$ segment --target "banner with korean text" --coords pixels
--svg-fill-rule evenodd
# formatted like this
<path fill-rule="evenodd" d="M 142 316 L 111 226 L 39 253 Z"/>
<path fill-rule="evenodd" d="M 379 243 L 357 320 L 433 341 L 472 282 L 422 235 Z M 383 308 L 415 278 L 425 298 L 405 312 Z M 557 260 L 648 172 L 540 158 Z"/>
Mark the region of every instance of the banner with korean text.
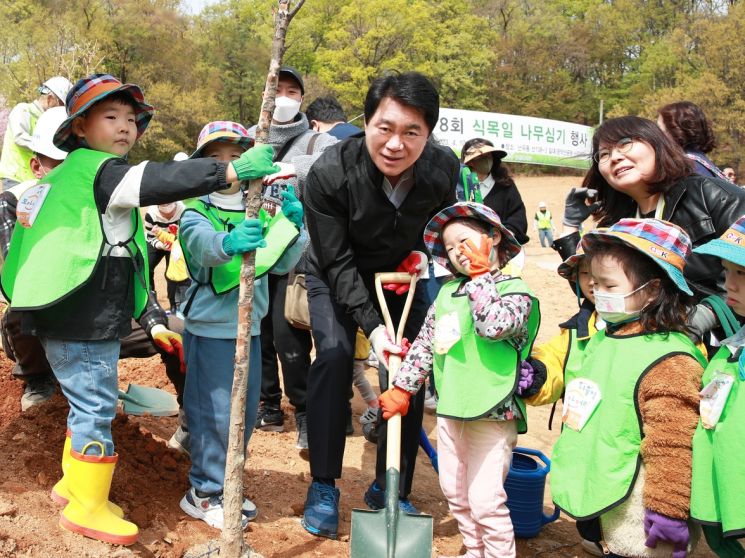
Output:
<path fill-rule="evenodd" d="M 588 126 L 560 121 L 539 118 L 487 112 L 440 108 L 438 123 L 433 133 L 439 143 L 450 147 L 459 154 L 465 141 L 478 137 L 488 139 L 498 148 L 507 152 L 506 162 L 536 164 L 584 169 L 589 168 L 592 136 L 593 130 Z"/>

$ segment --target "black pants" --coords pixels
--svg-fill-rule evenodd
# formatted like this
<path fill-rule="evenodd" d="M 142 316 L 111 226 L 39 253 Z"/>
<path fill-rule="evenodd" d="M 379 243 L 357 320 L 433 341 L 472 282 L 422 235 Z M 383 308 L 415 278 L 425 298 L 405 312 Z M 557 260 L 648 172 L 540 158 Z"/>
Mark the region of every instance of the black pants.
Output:
<path fill-rule="evenodd" d="M 269 284 L 269 309 L 261 324 L 262 366 L 261 403 L 279 408 L 282 396 L 282 390 L 280 386 L 277 357 L 282 366 L 285 393 L 297 412 L 306 412 L 307 378 L 311 362 L 312 338 L 310 332 L 293 327 L 285 319 L 284 310 L 286 291 L 288 279 L 287 275 L 280 276 L 270 274 L 268 278 Z"/>
<path fill-rule="evenodd" d="M 167 296 L 171 311 L 175 311 L 185 298 L 185 292 L 191 282 L 187 279 L 186 281 L 178 282 L 172 281 L 166 277 L 167 291 Z M 166 270 L 170 260 L 170 252 L 166 250 L 161 250 L 154 247 L 149 243 L 147 246 L 149 269 L 149 277 L 151 290 L 155 291 L 155 285 L 154 276 L 155 268 L 165 257 L 166 263 Z"/>
<path fill-rule="evenodd" d="M 348 395 L 352 380 L 352 371 L 357 325 L 352 316 L 336 303 L 325 279 L 306 274 L 312 330 L 316 349 L 316 358 L 311 367 L 308 378 L 308 435 L 311 476 L 321 478 L 340 478 L 345 446 L 345 424 Z M 411 401 L 408 413 L 402 420 L 400 496 L 407 497 L 411 490 L 418 447 L 419 434 L 422 423 L 424 393 L 422 389 Z M 427 309 L 426 298 L 423 290 L 418 290 L 404 332 L 405 337 L 413 341 L 422 325 Z M 381 487 L 385 488 L 385 452 L 387 436 L 387 425 L 383 421 L 378 427 L 378 442 L 376 466 L 376 480 Z M 401 316 L 406 297 L 386 291 L 386 302 L 396 326 Z M 362 277 L 369 292 L 374 298 L 373 278 L 372 274 Z"/>
<path fill-rule="evenodd" d="M 54 376 L 46 357 L 44 349 L 36 336 L 21 333 L 21 312 L 15 312 L 7 310 L 2 319 L 2 340 L 3 348 L 7 356 L 16 363 L 12 371 L 13 376 L 24 381 L 33 378 L 41 378 L 48 377 L 53 380 Z M 165 366 L 167 376 L 173 384 L 177 394 L 178 404 L 182 404 L 185 375 L 180 373 L 180 363 L 177 356 L 165 352 L 157 348 L 137 322 L 132 320 L 132 333 L 121 340 L 120 358 L 148 358 L 159 353 Z M 171 330 L 177 333 L 183 333 L 183 321 L 171 315 L 168 326 Z"/>

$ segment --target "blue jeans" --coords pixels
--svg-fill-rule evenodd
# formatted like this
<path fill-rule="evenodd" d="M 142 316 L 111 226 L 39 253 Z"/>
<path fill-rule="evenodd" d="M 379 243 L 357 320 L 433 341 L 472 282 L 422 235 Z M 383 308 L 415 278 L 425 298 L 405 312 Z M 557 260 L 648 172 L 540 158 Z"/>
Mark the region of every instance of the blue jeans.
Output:
<path fill-rule="evenodd" d="M 553 242 L 552 229 L 540 229 L 539 227 L 538 231 L 540 242 L 542 247 L 551 247 Z M 548 244 L 543 244 L 545 240 Z"/>
<path fill-rule="evenodd" d="M 190 433 L 191 467 L 189 477 L 191 485 L 201 492 L 211 494 L 221 493 L 223 489 L 229 429 L 230 403 L 233 379 L 236 340 L 209 338 L 195 335 L 185 330 L 183 336 L 187 370 L 184 397 L 184 408 Z M 259 401 L 261 382 L 261 349 L 260 336 L 251 336 L 248 387 L 245 414 L 245 444 L 247 445 L 255 424 Z"/>
<path fill-rule="evenodd" d="M 70 405 L 67 426 L 72 433 L 72 448 L 80 453 L 89 442 L 103 442 L 105 455 L 110 456 L 114 454 L 114 446 L 111 431 L 111 423 L 116 413 L 118 391 L 117 370 L 120 348 L 120 340 L 79 341 L 48 338 L 40 338 L 50 365 Z M 90 453 L 98 454 L 97 446 L 91 446 Z"/>

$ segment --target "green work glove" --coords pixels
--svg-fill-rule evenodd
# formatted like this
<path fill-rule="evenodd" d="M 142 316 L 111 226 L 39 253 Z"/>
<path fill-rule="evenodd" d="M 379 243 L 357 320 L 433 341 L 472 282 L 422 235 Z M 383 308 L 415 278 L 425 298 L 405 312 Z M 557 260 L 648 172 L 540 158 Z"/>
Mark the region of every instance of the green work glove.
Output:
<path fill-rule="evenodd" d="M 272 147 L 268 145 L 256 145 L 243 153 L 238 159 L 231 162 L 238 179 L 242 181 L 247 180 L 255 180 L 280 171 L 280 167 L 272 162 L 274 154 Z"/>
<path fill-rule="evenodd" d="M 240 253 L 250 252 L 266 246 L 266 242 L 263 238 L 263 223 L 258 219 L 249 219 L 241 222 L 223 238 L 222 245 L 224 252 L 230 256 Z"/>
<path fill-rule="evenodd" d="M 301 203 L 296 196 L 293 185 L 289 185 L 287 189 L 280 194 L 283 200 L 281 208 L 282 212 L 288 220 L 292 222 L 299 230 L 303 224 L 303 208 Z"/>

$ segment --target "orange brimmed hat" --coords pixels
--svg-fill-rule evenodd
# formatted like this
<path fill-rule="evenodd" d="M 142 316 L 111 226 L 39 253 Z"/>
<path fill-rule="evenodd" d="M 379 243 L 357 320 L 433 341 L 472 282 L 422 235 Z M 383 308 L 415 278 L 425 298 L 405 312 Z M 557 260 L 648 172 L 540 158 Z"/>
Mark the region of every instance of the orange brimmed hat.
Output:
<path fill-rule="evenodd" d="M 57 131 L 54 137 L 54 145 L 65 151 L 71 151 L 81 146 L 72 132 L 72 121 L 86 111 L 94 104 L 117 92 L 125 92 L 131 96 L 135 106 L 135 116 L 137 128 L 137 139 L 144 133 L 154 113 L 154 108 L 145 102 L 143 92 L 139 86 L 132 84 L 124 84 L 116 78 L 108 74 L 93 74 L 78 81 L 67 94 L 65 105 L 68 116 Z"/>
<path fill-rule="evenodd" d="M 602 246 L 611 243 L 621 243 L 637 250 L 654 261 L 658 266 L 662 268 L 679 289 L 687 294 L 692 295 L 682 272 L 687 259 L 691 252 L 691 244 L 689 236 L 683 229 L 669 222 L 655 219 L 622 219 L 607 229 L 598 229 L 587 232 L 582 238 L 581 244 L 586 254 L 596 254 L 602 251 Z"/>
<path fill-rule="evenodd" d="M 213 121 L 204 126 L 199 135 L 196 149 L 189 157 L 193 159 L 202 157 L 202 153 L 205 147 L 216 141 L 239 144 L 247 150 L 254 142 L 247 129 L 242 125 L 238 123 L 230 121 Z"/>

